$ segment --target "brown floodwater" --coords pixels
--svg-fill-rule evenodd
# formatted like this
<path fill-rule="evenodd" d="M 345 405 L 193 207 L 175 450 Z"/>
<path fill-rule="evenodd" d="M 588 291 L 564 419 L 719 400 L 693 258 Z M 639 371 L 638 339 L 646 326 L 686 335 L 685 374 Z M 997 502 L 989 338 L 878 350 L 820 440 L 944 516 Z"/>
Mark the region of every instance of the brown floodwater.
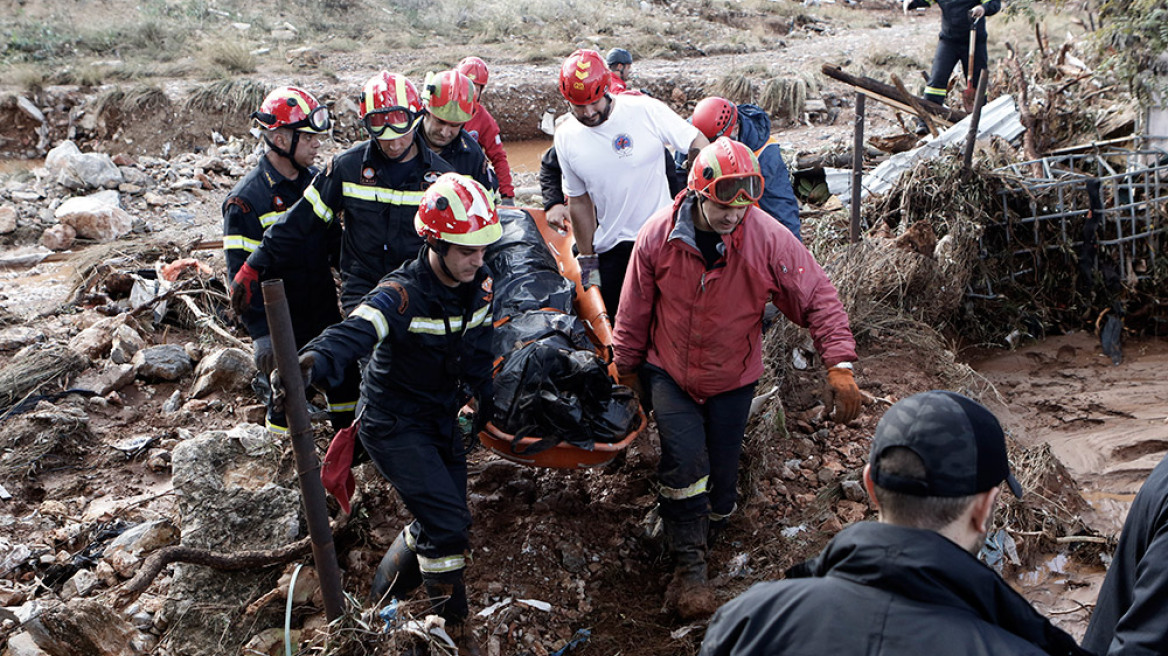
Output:
<path fill-rule="evenodd" d="M 504 148 L 507 153 L 508 161 L 513 171 L 517 173 L 538 173 L 541 155 L 553 144 L 552 140 L 532 140 L 526 141 L 504 142 Z"/>

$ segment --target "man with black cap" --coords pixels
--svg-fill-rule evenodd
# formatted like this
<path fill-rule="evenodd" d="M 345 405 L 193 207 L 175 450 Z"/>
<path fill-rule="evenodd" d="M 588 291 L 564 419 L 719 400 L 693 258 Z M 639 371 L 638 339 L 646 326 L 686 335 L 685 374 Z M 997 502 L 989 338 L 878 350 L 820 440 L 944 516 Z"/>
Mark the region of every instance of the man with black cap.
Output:
<path fill-rule="evenodd" d="M 1018 498 L 1022 489 L 1010 472 L 1003 431 L 995 416 L 981 404 L 953 392 L 929 391 L 903 399 L 888 410 L 877 426 L 869 461 L 863 472 L 864 484 L 879 513 L 879 521 L 854 523 L 836 535 L 819 556 L 790 570 L 785 581 L 759 583 L 718 611 L 709 627 L 701 651 L 701 656 L 885 654 L 1086 654 L 1068 634 L 1055 627 L 976 556 L 991 526 L 994 507 L 1003 481 Z"/>

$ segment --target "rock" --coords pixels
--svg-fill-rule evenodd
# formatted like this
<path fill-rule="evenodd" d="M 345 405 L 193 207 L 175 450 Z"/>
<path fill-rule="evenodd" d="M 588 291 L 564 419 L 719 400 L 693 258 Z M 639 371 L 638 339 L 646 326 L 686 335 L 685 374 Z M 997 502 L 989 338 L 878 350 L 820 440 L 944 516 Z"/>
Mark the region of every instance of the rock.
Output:
<path fill-rule="evenodd" d="M 85 238 L 105 242 L 111 241 L 129 232 L 133 224 L 133 218 L 118 206 L 116 192 L 101 192 L 90 196 L 69 198 L 56 209 L 54 216 L 63 224 L 69 225 L 76 229 L 77 234 Z"/>
<path fill-rule="evenodd" d="M 6 654 L 9 656 L 51 656 L 37 645 L 30 633 L 25 631 L 13 635 L 8 641 Z"/>
<path fill-rule="evenodd" d="M 855 480 L 848 480 L 842 482 L 841 486 L 845 496 L 849 501 L 856 502 L 863 502 L 867 499 L 867 495 L 861 483 Z"/>
<path fill-rule="evenodd" d="M 34 202 L 42 198 L 43 194 L 35 190 L 19 190 L 11 192 L 10 196 L 13 200 L 21 202 Z"/>
<path fill-rule="evenodd" d="M 251 356 L 239 348 L 225 348 L 214 353 L 200 361 L 195 371 L 196 379 L 190 390 L 190 397 L 200 398 L 214 391 L 220 390 L 230 392 L 247 390 L 256 371 Z"/>
<path fill-rule="evenodd" d="M 168 414 L 177 412 L 182 406 L 183 398 L 180 390 L 175 390 L 163 405 L 162 408 L 162 412 Z"/>
<path fill-rule="evenodd" d="M 129 364 L 136 353 L 146 347 L 146 342 L 135 329 L 123 323 L 115 329 L 111 345 L 110 360 L 116 364 Z"/>
<path fill-rule="evenodd" d="M 147 457 L 147 467 L 151 470 L 158 473 L 164 472 L 170 470 L 171 460 L 171 453 L 164 449 L 151 449 Z"/>
<path fill-rule="evenodd" d="M 202 158 L 195 163 L 196 168 L 200 168 L 205 171 L 218 172 L 226 172 L 228 169 L 228 165 L 222 158 L 209 156 Z"/>
<path fill-rule="evenodd" d="M 63 586 L 60 595 L 62 599 L 67 600 L 76 597 L 83 597 L 88 595 L 92 590 L 96 588 L 99 582 L 97 577 L 94 572 L 86 569 L 79 569 Z"/>
<path fill-rule="evenodd" d="M 115 334 L 120 326 L 125 325 L 127 321 L 133 321 L 127 314 L 121 314 L 116 316 L 101 319 L 82 331 L 69 341 L 69 348 L 91 359 L 96 359 L 102 357 L 111 350 Z"/>
<path fill-rule="evenodd" d="M 113 605 L 103 600 L 77 598 L 64 603 L 48 606 L 24 625 L 37 645 L 51 656 L 130 656 L 136 654 L 134 640 L 137 632 Z"/>
<path fill-rule="evenodd" d="M 8 352 L 18 350 L 33 343 L 42 342 L 45 338 L 43 330 L 25 326 L 11 326 L 0 331 L 0 351 Z"/>
<path fill-rule="evenodd" d="M 63 224 L 57 224 L 47 229 L 42 233 L 40 241 L 42 246 L 54 251 L 62 251 L 69 250 L 72 246 L 77 235 L 76 230 L 71 226 Z"/>
<path fill-rule="evenodd" d="M 136 167 L 130 166 L 120 166 L 119 171 L 121 172 L 124 183 L 136 186 L 142 188 L 148 188 L 154 186 L 154 179 L 148 174 Z"/>
<path fill-rule="evenodd" d="M 149 206 L 163 206 L 169 203 L 166 198 L 160 194 L 148 191 L 144 194 L 144 198 Z"/>
<path fill-rule="evenodd" d="M 116 188 L 123 180 L 120 170 L 109 155 L 101 153 L 83 153 L 70 141 L 66 141 L 50 151 L 46 157 L 45 166 L 54 180 L 61 185 L 74 190 L 89 188 Z"/>
<path fill-rule="evenodd" d="M 844 524 L 849 524 L 861 521 L 865 518 L 869 507 L 866 504 L 847 500 L 841 500 L 837 506 L 837 515 Z"/>
<path fill-rule="evenodd" d="M 18 214 L 16 208 L 10 205 L 0 206 L 0 234 L 7 234 L 12 232 L 16 229 Z"/>
<path fill-rule="evenodd" d="M 173 522 L 165 518 L 141 523 L 126 530 L 110 542 L 106 549 L 107 554 L 116 551 L 125 551 L 137 556 L 170 545 L 179 539 L 179 531 Z"/>
<path fill-rule="evenodd" d="M 321 52 L 315 48 L 306 46 L 307 47 L 296 48 L 286 52 L 286 59 L 288 63 L 308 67 L 314 67 L 320 64 L 323 60 L 323 56 Z"/>
<path fill-rule="evenodd" d="M 192 371 L 193 366 L 190 358 L 182 346 L 173 344 L 165 344 L 149 347 L 138 351 L 134 356 L 132 362 L 136 369 L 136 377 L 150 382 L 178 380 Z"/>
<path fill-rule="evenodd" d="M 54 177 L 64 169 L 70 159 L 81 154 L 81 152 L 73 141 L 66 140 L 49 151 L 46 156 L 44 163 L 45 167 Z"/>
<path fill-rule="evenodd" d="M 99 372 L 91 369 L 80 375 L 71 387 L 87 390 L 92 390 L 99 396 L 104 397 L 126 386 L 134 380 L 135 374 L 133 364 L 114 364 L 110 363 Z"/>

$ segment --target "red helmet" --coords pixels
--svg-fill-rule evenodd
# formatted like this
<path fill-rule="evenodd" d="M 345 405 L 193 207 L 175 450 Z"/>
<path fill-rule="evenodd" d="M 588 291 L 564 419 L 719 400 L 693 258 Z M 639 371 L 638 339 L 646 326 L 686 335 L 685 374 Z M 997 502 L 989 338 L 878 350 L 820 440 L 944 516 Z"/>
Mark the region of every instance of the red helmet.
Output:
<path fill-rule="evenodd" d="M 703 148 L 695 159 L 688 178 L 688 188 L 703 197 L 723 205 L 744 206 L 757 202 L 762 194 L 764 182 L 759 163 L 753 152 L 744 144 L 721 136 L 713 143 Z"/>
<path fill-rule="evenodd" d="M 432 238 L 452 244 L 475 247 L 490 245 L 502 237 L 502 230 L 492 195 L 483 185 L 469 177 L 450 172 L 442 175 L 423 193 L 415 219 L 415 227 L 418 234 L 424 238 Z"/>
<path fill-rule="evenodd" d="M 391 139 L 407 134 L 413 130 L 421 116 L 422 107 L 419 95 L 415 87 L 406 77 L 399 74 L 381 71 L 365 82 L 359 108 L 359 115 L 369 133 L 375 138 L 381 138 L 387 131 L 392 133 Z"/>
<path fill-rule="evenodd" d="M 458 65 L 456 70 L 470 78 L 473 83 L 480 88 L 487 86 L 489 76 L 489 71 L 487 66 L 483 60 L 478 57 L 470 56 L 463 59 Z"/>
<path fill-rule="evenodd" d="M 424 88 L 424 104 L 431 115 L 451 123 L 464 123 L 470 120 L 475 110 L 475 104 L 472 79 L 457 71 L 451 70 L 428 76 Z"/>
<path fill-rule="evenodd" d="M 719 137 L 732 135 L 737 125 L 738 111 L 735 104 L 721 97 L 711 96 L 700 101 L 695 107 L 691 120 L 692 124 L 701 131 L 711 142 Z"/>
<path fill-rule="evenodd" d="M 318 102 L 316 98 L 306 91 L 295 86 L 286 86 L 275 89 L 265 97 L 259 110 L 253 113 L 252 117 L 266 129 L 271 130 L 283 127 L 305 132 L 316 133 L 326 133 L 330 126 L 328 110 Z"/>
<path fill-rule="evenodd" d="M 598 51 L 581 49 L 574 52 L 562 63 L 559 79 L 560 91 L 568 102 L 577 105 L 585 105 L 593 103 L 601 99 L 609 88 L 611 73 Z"/>

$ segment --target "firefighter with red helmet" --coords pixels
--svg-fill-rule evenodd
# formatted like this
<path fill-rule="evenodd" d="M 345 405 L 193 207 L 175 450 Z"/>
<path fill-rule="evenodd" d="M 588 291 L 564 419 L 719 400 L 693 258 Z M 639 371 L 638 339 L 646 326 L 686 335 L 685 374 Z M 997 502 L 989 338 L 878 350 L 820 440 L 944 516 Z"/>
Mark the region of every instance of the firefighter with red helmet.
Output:
<path fill-rule="evenodd" d="M 383 276 L 415 256 L 423 241 L 413 230 L 413 219 L 424 190 L 443 173 L 453 170 L 451 166 L 428 148 L 417 130 L 423 110 L 420 94 L 405 76 L 382 71 L 364 83 L 358 113 L 370 138 L 337 155 L 305 191 L 303 196 L 265 233 L 263 240 L 232 279 L 232 307 L 245 307 L 258 293 L 258 278 L 270 268 L 299 260 L 308 245 L 321 239 L 344 216 L 339 265 L 342 280 L 341 305 L 347 315 Z"/>
<path fill-rule="evenodd" d="M 801 224 L 799 216 L 799 204 L 794 193 L 788 168 L 783 159 L 779 142 L 771 133 L 771 119 L 761 107 L 751 104 L 735 104 L 724 98 L 713 96 L 698 101 L 690 121 L 712 141 L 723 135 L 744 144 L 753 151 L 759 160 L 765 184 L 764 192 L 758 203 L 760 208 L 783 224 L 801 241 Z"/>
<path fill-rule="evenodd" d="M 223 203 L 223 242 L 229 276 L 235 276 L 261 242 L 266 230 L 300 199 L 318 170 L 313 166 L 321 140 L 328 135 L 330 127 L 328 111 L 313 95 L 298 87 L 284 86 L 270 92 L 252 117 L 258 124 L 267 149 L 256 167 L 237 183 Z M 262 279 L 282 279 L 289 290 L 289 307 L 296 344 L 302 346 L 328 326 L 341 320 L 331 266 L 338 253 L 340 242 L 340 226 L 330 226 L 320 240 L 305 245 L 299 257 L 267 270 Z M 274 368 L 274 352 L 262 299 L 257 296 L 237 316 L 245 325 L 254 343 L 256 368 L 266 378 Z M 357 397 L 357 380 L 355 374 L 327 392 L 328 410 L 335 430 L 351 424 Z M 269 412 L 266 425 L 275 432 L 286 432 L 286 421 L 281 413 Z"/>
<path fill-rule="evenodd" d="M 855 420 L 861 408 L 861 394 L 853 378 L 852 363 L 857 357 L 848 318 L 834 287 L 807 249 L 786 230 L 755 206 L 765 186 L 757 158 L 745 145 L 722 136 L 701 151 L 689 172 L 688 190 L 654 215 L 637 235 L 614 332 L 614 359 L 623 380 L 640 380 L 652 404 L 660 440 L 658 508 L 675 564 L 674 576 L 666 592 L 666 606 L 687 620 L 714 612 L 716 606 L 707 582 L 706 549 L 736 507 L 738 462 L 754 389 L 763 369 L 760 317 L 765 304 L 772 300 L 791 321 L 808 329 L 826 366 L 829 398 L 837 424 Z"/>
<path fill-rule="evenodd" d="M 498 189 L 503 205 L 513 205 L 515 192 L 509 163 L 506 152 L 502 145 L 499 126 L 494 118 L 482 103 L 482 97 L 489 80 L 489 70 L 486 64 L 480 57 L 468 56 L 459 63 L 456 70 L 470 78 L 475 88 L 475 106 L 474 115 L 463 127 L 467 133 L 476 139 L 491 163 L 498 183 Z"/>
<path fill-rule="evenodd" d="M 428 75 L 423 87 L 423 99 L 424 113 L 420 132 L 428 147 L 439 155 L 459 173 L 471 177 L 493 192 L 497 191 L 498 183 L 488 166 L 487 159 L 479 143 L 465 130 L 465 126 L 475 114 L 476 106 L 474 84 L 466 75 L 453 70 Z"/>
<path fill-rule="evenodd" d="M 660 161 L 666 145 L 686 154 L 708 144 L 701 133 L 658 100 L 642 95 L 612 95 L 608 92 L 611 75 L 601 55 L 595 50 L 577 50 L 562 63 L 558 84 L 572 115 L 555 130 L 554 147 L 562 171 L 569 215 L 575 238 L 584 286 L 599 285 L 609 316 L 616 316 L 623 279 L 636 234 L 648 217 L 670 201 L 668 182 Z"/>
<path fill-rule="evenodd" d="M 474 644 L 467 625 L 468 604 L 463 574 L 468 561 L 471 516 L 467 503 L 467 457 L 457 422 L 458 411 L 473 395 L 482 418 L 490 413 L 492 351 L 491 281 L 482 265 L 485 249 L 503 235 L 492 194 L 473 179 L 447 172 L 425 190 L 413 224 L 423 243 L 416 258 L 384 277 L 343 322 L 331 327 L 301 350 L 300 363 L 307 384 L 331 383 L 339 378 L 347 367 L 370 354 L 362 385 L 358 437 L 380 473 L 392 483 L 415 520 L 404 528 L 378 568 L 372 591 L 375 602 L 389 596 L 403 598 L 421 584 L 433 607 L 429 612 L 441 615 L 461 648 Z"/>

